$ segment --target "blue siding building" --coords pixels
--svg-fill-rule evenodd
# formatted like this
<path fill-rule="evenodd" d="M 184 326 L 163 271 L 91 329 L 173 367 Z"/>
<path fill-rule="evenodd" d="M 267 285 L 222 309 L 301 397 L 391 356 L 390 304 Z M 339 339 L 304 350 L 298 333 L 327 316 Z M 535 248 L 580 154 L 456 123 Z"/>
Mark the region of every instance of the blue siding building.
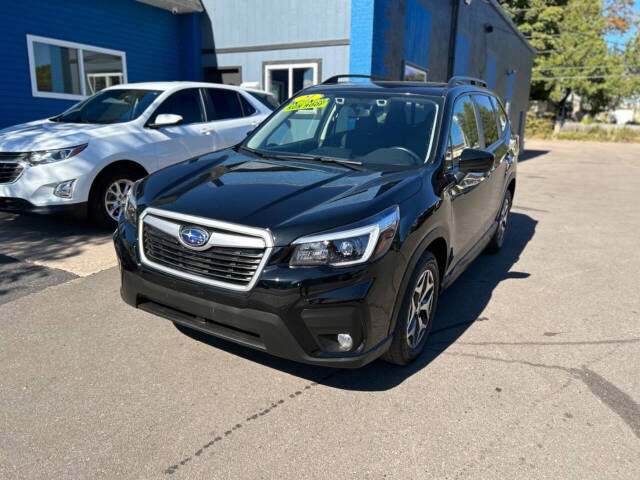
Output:
<path fill-rule="evenodd" d="M 332 75 L 347 73 L 370 74 L 388 78 L 424 81 L 445 81 L 453 75 L 468 75 L 483 78 L 503 98 L 515 127 L 523 132 L 534 50 L 495 0 L 91 0 L 21 0 L 4 9 L 0 22 L 0 56 L 4 70 L 0 80 L 0 127 L 54 115 L 105 86 L 127 82 L 174 80 L 200 80 L 249 86 L 272 91 L 282 101 L 305 87 L 322 81 Z"/>
<path fill-rule="evenodd" d="M 106 84 L 158 80 L 198 80 L 202 76 L 200 46 L 200 20 L 198 10 L 184 8 L 185 2 L 157 2 L 167 8 L 161 8 L 135 0 L 65 0 L 61 1 L 39 0 L 22 0 L 5 6 L 0 21 L 0 58 L 3 70 L 0 80 L 0 127 L 42 118 L 59 113 Z M 181 3 L 183 13 L 173 14 L 171 3 Z M 84 72 L 85 81 L 79 80 L 80 67 Z M 79 63 L 80 54 L 83 62 Z"/>
<path fill-rule="evenodd" d="M 516 129 L 523 133 L 523 120 L 528 104 L 530 77 L 535 51 L 495 0 L 270 0 L 202 0 L 204 11 L 202 18 L 202 62 L 205 80 L 250 86 L 273 91 L 282 101 L 307 85 L 319 82 L 333 75 L 346 73 L 369 74 L 394 79 L 443 82 L 455 74 L 483 78 L 503 98 Z"/>

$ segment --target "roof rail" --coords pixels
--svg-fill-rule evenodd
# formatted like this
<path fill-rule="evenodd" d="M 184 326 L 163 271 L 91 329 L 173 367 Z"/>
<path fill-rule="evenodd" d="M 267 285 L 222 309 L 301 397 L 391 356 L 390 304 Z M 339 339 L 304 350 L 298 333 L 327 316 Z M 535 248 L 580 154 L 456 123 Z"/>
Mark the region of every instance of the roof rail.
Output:
<path fill-rule="evenodd" d="M 448 88 L 452 88 L 461 85 L 472 85 L 479 86 L 484 88 L 488 88 L 487 83 L 483 80 L 474 77 L 460 76 L 453 76 L 449 81 L 447 85 Z"/>
<path fill-rule="evenodd" d="M 337 84 L 339 79 L 344 78 L 366 78 L 375 81 L 381 81 L 386 79 L 378 76 L 369 75 L 357 74 L 342 74 L 336 75 L 330 77 L 320 84 L 326 85 L 324 84 Z"/>

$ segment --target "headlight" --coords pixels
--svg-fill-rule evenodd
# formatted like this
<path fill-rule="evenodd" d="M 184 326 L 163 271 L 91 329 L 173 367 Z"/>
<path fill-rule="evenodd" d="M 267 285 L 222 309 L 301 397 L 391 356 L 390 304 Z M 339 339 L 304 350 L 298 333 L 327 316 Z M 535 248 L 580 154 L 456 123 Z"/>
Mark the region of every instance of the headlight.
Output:
<path fill-rule="evenodd" d="M 124 209 L 124 214 L 125 220 L 134 225 L 136 224 L 137 220 L 137 199 L 135 195 L 135 191 L 140 181 L 135 181 L 129 189 L 126 194 Z"/>
<path fill-rule="evenodd" d="M 320 265 L 341 266 L 347 266 L 361 263 L 379 258 L 389 249 L 397 229 L 399 218 L 399 208 L 395 206 L 379 215 L 379 220 L 374 223 L 358 228 L 303 237 L 293 242 L 295 248 L 290 261 L 290 266 L 316 266 Z"/>
<path fill-rule="evenodd" d="M 88 144 L 85 144 L 77 146 L 61 149 L 31 152 L 27 158 L 30 164 L 34 166 L 37 165 L 46 164 L 68 159 L 76 155 L 85 149 Z"/>

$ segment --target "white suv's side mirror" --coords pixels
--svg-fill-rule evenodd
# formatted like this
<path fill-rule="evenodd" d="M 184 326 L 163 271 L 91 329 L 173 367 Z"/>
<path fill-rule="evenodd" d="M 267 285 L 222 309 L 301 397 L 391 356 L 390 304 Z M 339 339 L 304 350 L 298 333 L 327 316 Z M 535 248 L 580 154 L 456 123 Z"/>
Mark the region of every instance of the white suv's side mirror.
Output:
<path fill-rule="evenodd" d="M 175 114 L 160 114 L 155 117 L 155 122 L 149 124 L 148 126 L 151 128 L 157 128 L 171 126 L 180 124 L 183 120 L 182 116 Z"/>

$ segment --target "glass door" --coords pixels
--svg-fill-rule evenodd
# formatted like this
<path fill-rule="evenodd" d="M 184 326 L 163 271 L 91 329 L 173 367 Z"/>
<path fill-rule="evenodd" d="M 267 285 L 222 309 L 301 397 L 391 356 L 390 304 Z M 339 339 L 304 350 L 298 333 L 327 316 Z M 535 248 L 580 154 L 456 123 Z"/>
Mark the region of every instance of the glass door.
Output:
<path fill-rule="evenodd" d="M 306 63 L 304 64 L 291 64 L 265 65 L 265 89 L 275 95 L 280 103 L 289 98 L 299 91 L 314 84 L 318 83 L 318 63 Z"/>

